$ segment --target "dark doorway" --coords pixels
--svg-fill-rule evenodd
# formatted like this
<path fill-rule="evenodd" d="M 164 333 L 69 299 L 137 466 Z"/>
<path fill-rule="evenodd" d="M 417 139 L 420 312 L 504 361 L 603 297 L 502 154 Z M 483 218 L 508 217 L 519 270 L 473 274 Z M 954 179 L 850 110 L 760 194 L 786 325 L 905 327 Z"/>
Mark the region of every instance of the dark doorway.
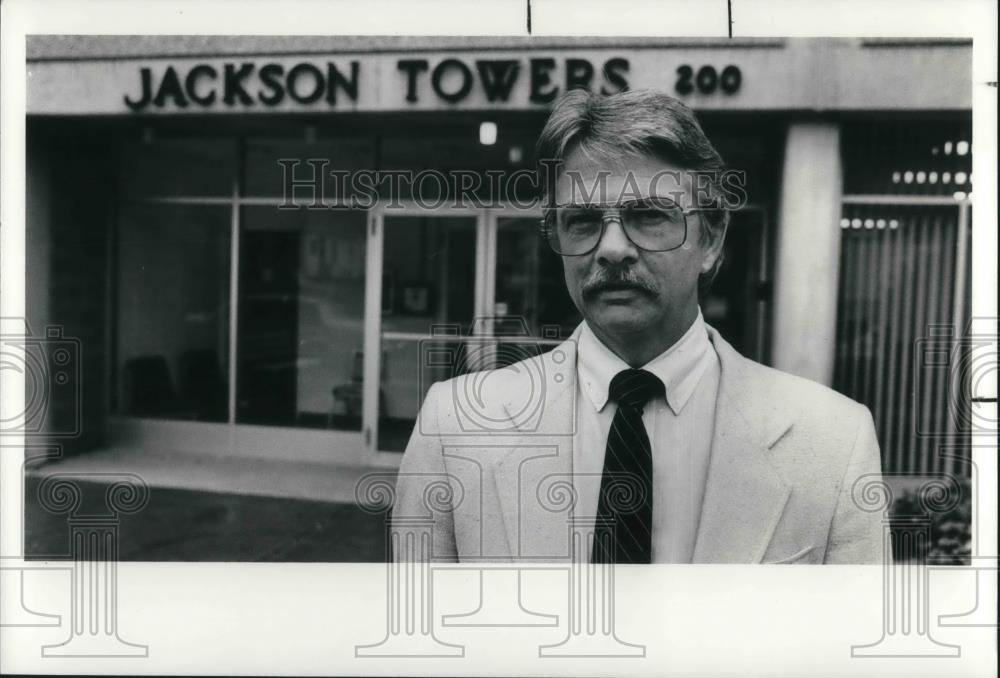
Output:
<path fill-rule="evenodd" d="M 241 236 L 239 300 L 237 422 L 263 424 L 292 424 L 295 419 L 298 329 L 300 233 L 296 231 L 244 230 Z"/>

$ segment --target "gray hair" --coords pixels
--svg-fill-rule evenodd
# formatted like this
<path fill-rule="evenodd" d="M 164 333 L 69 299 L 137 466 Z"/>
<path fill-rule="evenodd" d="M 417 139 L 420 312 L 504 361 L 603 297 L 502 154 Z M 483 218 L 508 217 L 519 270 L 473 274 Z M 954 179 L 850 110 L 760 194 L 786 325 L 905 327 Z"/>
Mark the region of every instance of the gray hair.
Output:
<path fill-rule="evenodd" d="M 629 90 L 611 95 L 598 95 L 582 89 L 573 89 L 564 93 L 556 102 L 537 142 L 536 151 L 538 179 L 544 197 L 552 195 L 557 174 L 551 171 L 575 149 L 613 162 L 624 154 L 646 155 L 659 158 L 705 177 L 704 184 L 699 184 L 699 208 L 706 203 L 714 207 L 699 212 L 702 224 L 702 243 L 712 243 L 725 236 L 730 214 L 724 206 L 722 178 L 726 168 L 720 155 L 705 135 L 692 110 L 679 100 L 655 90 Z M 698 285 L 700 298 L 706 294 L 722 263 L 721 253 L 712 269 L 699 277 Z"/>

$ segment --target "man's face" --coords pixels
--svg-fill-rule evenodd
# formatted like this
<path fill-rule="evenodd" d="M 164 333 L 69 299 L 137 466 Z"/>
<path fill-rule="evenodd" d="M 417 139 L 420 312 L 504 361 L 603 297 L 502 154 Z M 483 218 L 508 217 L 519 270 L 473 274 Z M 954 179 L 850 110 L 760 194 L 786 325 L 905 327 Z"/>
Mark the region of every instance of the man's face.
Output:
<path fill-rule="evenodd" d="M 660 252 L 642 250 L 628 239 L 619 220 L 609 220 L 595 250 L 585 255 L 563 257 L 564 273 L 569 295 L 596 334 L 622 339 L 653 336 L 657 332 L 669 337 L 683 323 L 691 323 L 697 312 L 697 286 L 699 274 L 712 268 L 722 243 L 703 244 L 701 219 L 697 213 L 687 217 L 688 229 L 684 244 L 676 249 Z M 628 155 L 612 165 L 575 150 L 566 157 L 554 196 L 557 204 L 578 204 L 584 202 L 616 203 L 623 199 L 657 196 L 670 198 L 685 208 L 694 207 L 694 180 L 690 173 L 660 159 L 643 155 Z"/>

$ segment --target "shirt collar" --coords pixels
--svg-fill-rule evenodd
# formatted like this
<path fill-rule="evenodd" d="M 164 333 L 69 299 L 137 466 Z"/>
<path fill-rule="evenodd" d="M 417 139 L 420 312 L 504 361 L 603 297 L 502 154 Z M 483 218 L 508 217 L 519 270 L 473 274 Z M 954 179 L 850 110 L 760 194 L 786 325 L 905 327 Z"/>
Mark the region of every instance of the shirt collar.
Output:
<path fill-rule="evenodd" d="M 674 344 L 641 368 L 657 376 L 665 385 L 667 404 L 675 415 L 679 414 L 689 400 L 707 365 L 710 347 L 707 329 L 699 307 L 696 319 L 682 337 Z M 583 389 L 598 412 L 607 404 L 610 384 L 613 377 L 630 366 L 600 341 L 584 320 L 578 342 L 577 355 L 578 377 Z"/>

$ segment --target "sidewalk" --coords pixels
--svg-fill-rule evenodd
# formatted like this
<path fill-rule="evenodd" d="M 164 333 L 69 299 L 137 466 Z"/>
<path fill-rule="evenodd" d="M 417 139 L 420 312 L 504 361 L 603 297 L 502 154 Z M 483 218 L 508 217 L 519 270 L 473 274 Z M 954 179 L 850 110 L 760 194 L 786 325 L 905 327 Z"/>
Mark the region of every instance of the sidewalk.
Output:
<path fill-rule="evenodd" d="M 66 515 L 49 513 L 38 501 L 38 488 L 44 477 L 54 473 L 76 475 L 86 503 L 103 513 L 103 495 L 109 479 L 100 479 L 101 473 L 132 473 L 141 477 L 150 488 L 148 505 L 137 513 L 119 518 L 119 559 L 130 561 L 385 562 L 384 516 L 363 512 L 354 502 L 355 483 L 372 468 L 290 463 L 242 458 L 224 458 L 178 452 L 105 450 L 48 463 L 25 473 L 25 555 L 30 559 L 61 559 L 69 556 L 69 528 Z"/>
<path fill-rule="evenodd" d="M 167 488 L 329 502 L 355 504 L 355 485 L 366 473 L 390 471 L 362 466 L 340 466 L 283 461 L 272 459 L 214 455 L 180 451 L 165 451 L 149 449 L 117 449 L 111 448 L 60 459 L 28 471 L 28 476 L 55 472 L 74 474 L 131 473 L 140 476 L 149 486 Z"/>

